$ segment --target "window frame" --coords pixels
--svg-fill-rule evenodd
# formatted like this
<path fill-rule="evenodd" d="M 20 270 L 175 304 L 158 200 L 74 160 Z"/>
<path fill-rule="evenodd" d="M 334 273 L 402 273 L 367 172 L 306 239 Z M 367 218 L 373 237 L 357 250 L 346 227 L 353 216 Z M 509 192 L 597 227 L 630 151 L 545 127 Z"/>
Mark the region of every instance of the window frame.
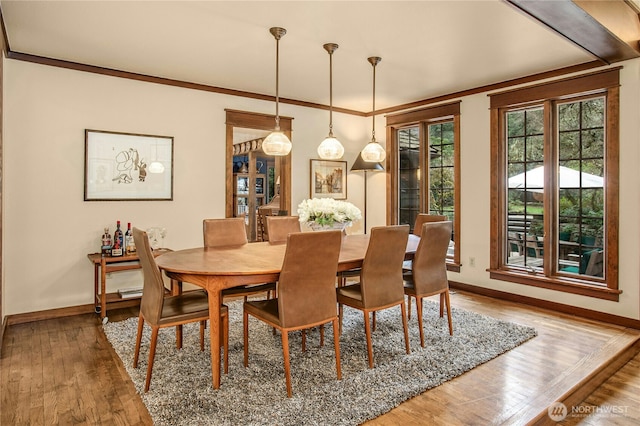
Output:
<path fill-rule="evenodd" d="M 526 87 L 490 95 L 491 145 L 491 209 L 490 278 L 619 302 L 618 273 L 619 167 L 619 73 L 620 66 L 611 69 Z M 555 120 L 555 103 L 561 101 L 585 99 L 585 96 L 605 96 L 605 130 L 606 138 L 604 158 L 605 166 L 605 214 L 607 225 L 604 242 L 606 249 L 606 279 L 603 281 L 558 273 L 554 262 L 545 262 L 543 273 L 533 273 L 521 268 L 506 265 L 505 255 L 507 235 L 506 220 L 507 153 L 505 116 L 508 111 L 529 106 L 542 105 L 544 109 L 544 164 L 555 163 L 557 155 L 553 149 L 556 145 L 557 131 Z M 558 210 L 554 191 L 545 191 L 543 200 L 545 209 L 544 228 L 553 236 L 557 235 Z M 558 259 L 556 237 L 544 239 L 544 251 L 553 260 Z M 552 173 L 545 173 L 546 188 L 558 188 Z"/>
<path fill-rule="evenodd" d="M 420 169 L 421 177 L 419 196 L 420 194 L 420 212 L 428 212 L 429 179 L 428 158 L 424 153 L 429 153 L 428 126 L 446 121 L 453 121 L 454 143 L 454 218 L 453 228 L 455 248 L 453 258 L 447 258 L 447 268 L 451 271 L 459 272 L 461 267 L 460 258 L 460 226 L 461 220 L 460 181 L 460 108 L 461 101 L 454 102 L 387 116 L 386 121 L 387 157 L 387 224 L 398 224 L 399 195 L 398 190 L 399 178 L 398 174 L 399 162 L 397 131 L 412 126 L 419 125 Z"/>

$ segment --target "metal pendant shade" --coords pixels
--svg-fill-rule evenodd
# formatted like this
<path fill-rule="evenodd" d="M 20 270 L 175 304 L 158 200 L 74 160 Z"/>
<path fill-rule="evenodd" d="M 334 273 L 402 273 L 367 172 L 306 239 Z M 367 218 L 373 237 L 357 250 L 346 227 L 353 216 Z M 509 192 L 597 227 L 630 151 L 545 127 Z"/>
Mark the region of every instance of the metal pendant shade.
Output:
<path fill-rule="evenodd" d="M 317 152 L 321 159 L 330 160 L 341 159 L 344 153 L 344 148 L 340 142 L 333 136 L 332 115 L 332 54 L 338 47 L 338 45 L 334 43 L 328 43 L 323 45 L 324 49 L 329 53 L 330 61 L 330 104 L 329 115 L 330 119 L 329 124 L 329 134 L 317 148 Z"/>
<path fill-rule="evenodd" d="M 372 130 L 372 139 L 361 152 L 362 159 L 367 162 L 378 163 L 384 161 L 386 157 L 386 153 L 383 147 L 375 140 L 375 73 L 376 65 L 381 61 L 381 57 L 369 57 L 368 60 L 373 67 L 373 108 L 372 119 L 373 123 Z"/>
<path fill-rule="evenodd" d="M 274 131 L 265 138 L 262 143 L 262 150 L 266 155 L 281 156 L 287 156 L 291 150 L 292 146 L 291 142 L 287 136 L 281 131 L 279 123 L 280 122 L 279 111 L 279 39 L 286 34 L 285 28 L 275 27 L 270 28 L 270 32 L 276 40 L 276 109 L 275 126 Z"/>

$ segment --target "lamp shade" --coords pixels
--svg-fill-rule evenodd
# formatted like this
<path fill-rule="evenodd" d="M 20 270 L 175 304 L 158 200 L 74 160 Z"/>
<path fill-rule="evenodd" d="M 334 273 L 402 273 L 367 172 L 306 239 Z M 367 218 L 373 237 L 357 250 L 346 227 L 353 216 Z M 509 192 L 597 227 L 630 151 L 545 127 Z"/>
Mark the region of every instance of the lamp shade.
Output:
<path fill-rule="evenodd" d="M 275 130 L 265 138 L 262 143 L 262 148 L 263 152 L 267 155 L 278 156 L 284 156 L 288 155 L 291 150 L 292 145 L 289 139 L 283 132 L 278 130 Z"/>
<path fill-rule="evenodd" d="M 370 141 L 361 152 L 361 155 L 364 161 L 369 162 L 374 162 L 378 163 L 384 161 L 386 157 L 386 153 L 383 147 L 378 143 L 374 141 Z"/>
<path fill-rule="evenodd" d="M 334 160 L 342 158 L 344 152 L 344 148 L 340 142 L 333 136 L 329 136 L 324 139 L 322 143 L 318 146 L 317 151 L 321 159 L 330 160 Z"/>
<path fill-rule="evenodd" d="M 362 158 L 362 154 L 360 153 L 354 162 L 350 170 L 353 171 L 384 171 L 384 167 L 380 163 L 376 162 L 370 162 L 366 161 Z"/>

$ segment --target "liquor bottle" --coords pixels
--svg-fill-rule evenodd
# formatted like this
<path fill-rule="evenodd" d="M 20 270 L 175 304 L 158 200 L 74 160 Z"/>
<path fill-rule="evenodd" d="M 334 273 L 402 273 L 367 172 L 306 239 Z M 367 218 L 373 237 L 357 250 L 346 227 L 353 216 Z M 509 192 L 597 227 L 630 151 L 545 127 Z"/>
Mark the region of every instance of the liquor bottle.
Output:
<path fill-rule="evenodd" d="M 124 242 L 124 235 L 121 229 L 120 222 L 118 219 L 117 223 L 117 227 L 115 231 L 114 231 L 112 251 L 112 256 L 123 256 L 124 252 L 123 248 Z"/>
<path fill-rule="evenodd" d="M 111 235 L 109 232 L 109 228 L 105 226 L 104 230 L 104 234 L 102 235 L 102 239 L 101 252 L 102 256 L 111 256 L 112 242 Z"/>
<path fill-rule="evenodd" d="M 135 254 L 136 250 L 136 248 L 133 236 L 131 227 L 131 223 L 128 223 L 127 231 L 125 233 L 125 244 L 124 248 L 127 255 L 134 254 Z"/>

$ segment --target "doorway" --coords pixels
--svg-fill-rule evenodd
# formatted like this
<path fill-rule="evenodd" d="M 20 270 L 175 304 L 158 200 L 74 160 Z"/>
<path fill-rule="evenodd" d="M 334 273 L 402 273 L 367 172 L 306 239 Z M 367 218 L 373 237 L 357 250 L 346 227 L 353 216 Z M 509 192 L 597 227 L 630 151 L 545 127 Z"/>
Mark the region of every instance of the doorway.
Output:
<path fill-rule="evenodd" d="M 291 154 L 284 157 L 267 156 L 262 152 L 261 145 L 262 139 L 268 135 L 274 127 L 275 117 L 271 115 L 232 110 L 226 110 L 226 217 L 245 217 L 249 241 L 257 241 L 257 211 L 260 206 L 269 206 L 278 211 L 291 211 Z M 280 117 L 280 127 L 290 139 L 292 118 Z"/>

